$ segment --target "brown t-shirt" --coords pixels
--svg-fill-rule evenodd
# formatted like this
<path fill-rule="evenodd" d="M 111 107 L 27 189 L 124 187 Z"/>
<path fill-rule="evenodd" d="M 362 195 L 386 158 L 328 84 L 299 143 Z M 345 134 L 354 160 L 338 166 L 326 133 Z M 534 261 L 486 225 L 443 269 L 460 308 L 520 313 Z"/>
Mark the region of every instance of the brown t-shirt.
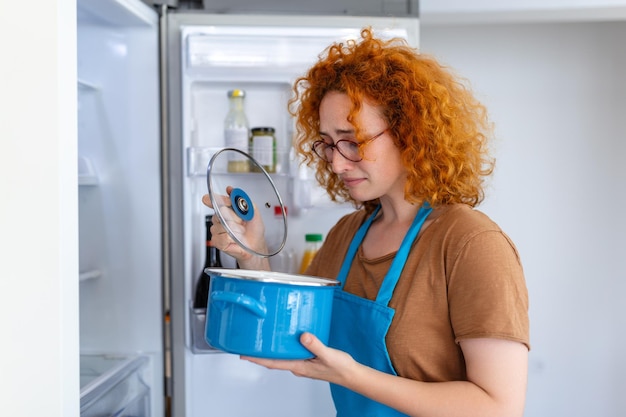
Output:
<path fill-rule="evenodd" d="M 441 381 L 466 380 L 465 363 L 458 341 L 472 338 L 497 338 L 517 341 L 529 346 L 528 296 L 519 256 L 512 242 L 492 220 L 482 213 L 466 205 L 458 204 L 436 208 L 429 216 L 433 221 L 420 233 L 415 241 L 389 305 L 396 311 L 386 339 L 390 358 L 398 375 L 420 381 Z M 323 245 L 307 271 L 309 275 L 331 278 L 336 278 L 352 238 L 367 216 L 362 209 L 345 216 L 330 230 Z M 383 279 L 389 269 L 395 253 L 367 260 L 358 249 L 343 290 L 371 300 L 375 299 Z"/>

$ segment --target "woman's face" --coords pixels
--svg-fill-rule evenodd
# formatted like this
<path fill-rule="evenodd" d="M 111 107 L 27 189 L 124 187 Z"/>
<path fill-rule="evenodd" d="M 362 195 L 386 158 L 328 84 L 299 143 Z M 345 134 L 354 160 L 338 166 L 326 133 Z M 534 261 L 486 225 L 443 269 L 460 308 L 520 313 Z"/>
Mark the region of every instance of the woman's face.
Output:
<path fill-rule="evenodd" d="M 401 161 L 400 153 L 388 131 L 361 148 L 363 159 L 357 163 L 344 158 L 335 148 L 332 153 L 332 169 L 344 183 L 352 198 L 358 201 L 367 201 L 387 197 L 404 199 L 404 186 L 406 179 L 406 171 Z M 351 105 L 350 99 L 345 93 L 335 92 L 329 92 L 324 97 L 320 105 L 320 135 L 328 143 L 336 143 L 340 140 L 345 139 L 355 141 L 355 128 L 348 120 L 348 116 Z M 364 102 L 356 121 L 364 137 L 371 138 L 388 128 L 379 108 Z"/>

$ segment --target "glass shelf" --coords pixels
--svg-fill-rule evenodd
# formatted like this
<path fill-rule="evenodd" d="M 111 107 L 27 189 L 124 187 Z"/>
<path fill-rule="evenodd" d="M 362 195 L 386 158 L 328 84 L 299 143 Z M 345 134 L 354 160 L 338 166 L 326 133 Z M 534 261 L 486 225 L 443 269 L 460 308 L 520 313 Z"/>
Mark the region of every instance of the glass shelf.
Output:
<path fill-rule="evenodd" d="M 112 355 L 84 355 L 80 356 L 80 417 L 121 416 L 150 417 L 150 387 L 145 381 L 145 374 L 148 367 L 149 359 L 145 356 L 128 357 Z"/>
<path fill-rule="evenodd" d="M 187 150 L 187 175 L 190 177 L 206 177 L 207 173 L 207 167 L 212 157 L 218 152 L 225 148 L 221 147 L 189 147 Z M 289 151 L 279 149 L 277 152 L 277 161 L 276 172 L 268 174 L 273 177 L 287 177 L 289 174 Z M 229 172 L 223 167 L 216 167 L 215 175 L 232 175 L 259 176 L 263 174 L 256 172 L 249 172 L 243 173 Z"/>

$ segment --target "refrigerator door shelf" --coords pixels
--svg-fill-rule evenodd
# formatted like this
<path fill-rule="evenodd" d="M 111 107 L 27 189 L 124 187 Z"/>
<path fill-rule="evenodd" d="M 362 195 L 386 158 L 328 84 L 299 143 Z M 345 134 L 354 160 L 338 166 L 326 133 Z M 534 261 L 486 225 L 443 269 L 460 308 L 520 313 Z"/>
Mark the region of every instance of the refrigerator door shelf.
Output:
<path fill-rule="evenodd" d="M 194 308 L 191 302 L 189 307 L 190 319 L 190 345 L 191 351 L 195 354 L 218 353 L 224 353 L 223 351 L 213 348 L 207 343 L 205 338 L 206 318 L 206 308 Z"/>
<path fill-rule="evenodd" d="M 80 406 L 81 417 L 93 417 L 106 415 L 148 417 L 150 416 L 150 387 L 144 380 L 144 374 L 148 366 L 149 360 L 146 356 L 125 357 L 104 355 L 81 355 L 80 362 L 80 383 L 81 387 Z"/>

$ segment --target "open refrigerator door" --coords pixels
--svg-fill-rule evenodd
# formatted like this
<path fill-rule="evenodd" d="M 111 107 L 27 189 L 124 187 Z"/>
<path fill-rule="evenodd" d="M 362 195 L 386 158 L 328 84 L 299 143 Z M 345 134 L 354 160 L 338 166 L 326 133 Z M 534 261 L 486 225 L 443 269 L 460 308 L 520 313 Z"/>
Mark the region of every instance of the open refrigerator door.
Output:
<path fill-rule="evenodd" d="M 81 394 L 81 416 L 113 415 L 164 416 L 163 382 L 164 378 L 161 233 L 160 154 L 159 140 L 158 14 L 142 2 L 129 0 L 104 1 L 96 0 L 78 0 L 77 5 L 78 120 L 79 230 L 79 262 L 80 274 L 79 295 Z"/>

